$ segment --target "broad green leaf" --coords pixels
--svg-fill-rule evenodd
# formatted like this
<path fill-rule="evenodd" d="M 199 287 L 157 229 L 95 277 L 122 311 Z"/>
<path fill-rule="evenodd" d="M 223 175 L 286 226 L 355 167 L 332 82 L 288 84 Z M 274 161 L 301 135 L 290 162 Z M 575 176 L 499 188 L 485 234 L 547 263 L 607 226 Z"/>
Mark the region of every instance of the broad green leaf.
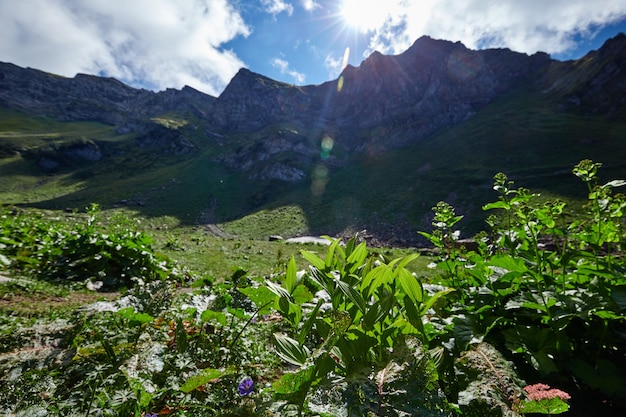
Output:
<path fill-rule="evenodd" d="M 255 304 L 257 309 L 259 309 L 258 314 L 262 315 L 267 313 L 271 310 L 270 305 L 274 299 L 275 295 L 270 289 L 264 286 L 253 288 L 255 287 L 250 287 L 238 288 L 238 291 L 245 295 Z"/>
<path fill-rule="evenodd" d="M 213 320 L 222 325 L 222 326 L 226 326 L 227 321 L 226 316 L 224 313 L 211 310 L 206 310 L 201 314 L 201 318 L 202 322 L 208 322 L 212 320 Z"/>
<path fill-rule="evenodd" d="M 293 291 L 297 284 L 296 267 L 296 263 L 295 259 L 292 255 L 290 259 L 287 266 L 285 282 L 285 289 L 292 295 Z"/>
<path fill-rule="evenodd" d="M 491 258 L 488 264 L 489 266 L 493 266 L 503 268 L 508 271 L 517 272 L 525 272 L 529 270 L 524 263 L 523 259 L 515 258 L 509 255 L 496 255 Z"/>
<path fill-rule="evenodd" d="M 497 209 L 503 209 L 508 210 L 512 207 L 511 206 L 508 202 L 501 200 L 500 201 L 489 203 L 483 206 L 482 209 L 486 211 L 486 210 Z"/>
<path fill-rule="evenodd" d="M 322 259 L 312 252 L 308 251 L 301 251 L 301 254 L 305 260 L 306 260 L 314 267 L 321 271 L 325 270 L 325 263 Z"/>
<path fill-rule="evenodd" d="M 340 291 L 365 315 L 367 308 L 365 301 L 359 292 L 355 290 L 352 286 L 342 281 L 337 281 L 337 286 Z"/>
<path fill-rule="evenodd" d="M 231 366 L 230 368 L 222 369 L 206 368 L 200 371 L 200 373 L 186 380 L 184 384 L 180 388 L 180 390 L 185 393 L 189 393 L 194 390 L 206 384 L 214 381 L 224 376 L 232 374 L 236 371 Z"/>
<path fill-rule="evenodd" d="M 266 287 L 273 293 L 277 296 L 283 298 L 285 298 L 290 301 L 293 302 L 293 300 L 291 294 L 284 288 L 278 284 L 275 283 L 269 280 L 266 280 Z"/>
<path fill-rule="evenodd" d="M 596 316 L 601 318 L 605 320 L 621 320 L 626 319 L 626 316 L 618 314 L 614 312 L 607 310 L 598 310 L 600 311 L 595 311 L 592 313 Z"/>
<path fill-rule="evenodd" d="M 298 337 L 298 341 L 301 347 L 303 345 L 305 340 L 307 336 L 311 331 L 317 317 L 317 314 L 320 308 L 324 301 L 320 299 L 308 317 L 299 333 Z"/>
<path fill-rule="evenodd" d="M 379 274 L 385 273 L 383 272 L 388 269 L 387 265 L 379 265 L 374 268 L 368 272 L 362 280 L 360 286 L 360 290 L 362 291 L 368 288 L 372 282 L 376 280 Z M 371 293 L 371 289 L 367 294 Z"/>
<path fill-rule="evenodd" d="M 345 254 L 347 257 L 351 257 L 350 256 L 356 247 L 357 247 L 356 242 L 357 235 L 355 235 L 351 238 L 350 238 L 348 242 L 345 246 Z"/>
<path fill-rule="evenodd" d="M 390 283 L 394 280 L 393 279 L 394 273 L 391 267 L 387 265 L 380 265 L 368 273 L 362 283 L 361 286 L 362 289 L 368 289 L 366 296 L 368 296 L 374 292 L 380 287 Z"/>
<path fill-rule="evenodd" d="M 128 320 L 130 327 L 134 327 L 151 322 L 155 318 L 150 315 L 145 313 L 136 313 L 133 307 L 129 307 L 120 310 L 116 313 L 120 316 Z"/>
<path fill-rule="evenodd" d="M 280 297 L 276 299 L 274 305 L 276 310 L 285 318 L 289 321 L 292 326 L 296 327 L 300 322 L 302 318 L 302 310 L 300 306 L 292 302 L 285 297 Z"/>
<path fill-rule="evenodd" d="M 568 411 L 569 405 L 564 401 L 559 398 L 551 398 L 547 399 L 543 399 L 539 401 L 522 401 L 520 404 L 519 412 L 526 414 L 527 413 L 534 413 L 539 414 L 554 415 L 563 413 Z"/>
<path fill-rule="evenodd" d="M 397 267 L 398 269 L 406 267 L 408 264 L 418 258 L 420 255 L 419 253 L 415 253 L 406 256 L 402 258 L 400 258 L 400 262 L 399 262 Z"/>
<path fill-rule="evenodd" d="M 441 239 L 435 235 L 434 234 L 430 234 L 426 232 L 418 231 L 417 233 L 421 235 L 430 241 L 434 246 L 439 247 L 443 246 L 443 243 Z"/>
<path fill-rule="evenodd" d="M 310 302 L 313 298 L 313 295 L 305 285 L 298 285 L 292 294 L 293 302 L 299 305 Z"/>
<path fill-rule="evenodd" d="M 421 332 L 423 332 L 423 325 L 422 318 L 413 300 L 412 301 L 407 294 L 404 298 L 404 311 L 405 315 L 410 324 Z"/>
<path fill-rule="evenodd" d="M 277 381 L 272 384 L 272 388 L 277 395 L 281 396 L 294 396 L 298 397 L 306 395 L 306 394 L 316 374 L 314 365 L 306 368 L 302 369 L 295 373 L 286 373 Z"/>
<path fill-rule="evenodd" d="M 422 314 L 426 314 L 427 312 L 441 297 L 446 295 L 452 292 L 457 291 L 453 288 L 447 288 L 447 289 L 439 291 L 428 298 L 422 305 Z"/>
<path fill-rule="evenodd" d="M 357 246 L 350 254 L 347 259 L 347 262 L 350 266 L 349 273 L 353 273 L 362 265 L 368 254 L 366 244 L 367 243 L 363 242 Z"/>
<path fill-rule="evenodd" d="M 380 308 L 374 322 L 381 322 L 385 320 L 390 311 L 394 306 L 396 302 L 396 297 L 392 294 L 388 294 L 380 299 Z"/>
<path fill-rule="evenodd" d="M 275 333 L 273 336 L 275 341 L 275 345 L 277 353 L 283 360 L 297 366 L 303 366 L 310 355 L 310 352 L 306 346 L 298 344 L 299 342 L 282 333 Z"/>
<path fill-rule="evenodd" d="M 325 267 L 329 269 L 333 266 L 334 260 L 335 251 L 338 247 L 339 241 L 337 238 L 336 240 L 328 239 L 332 242 L 327 251 L 326 257 L 325 260 Z"/>
<path fill-rule="evenodd" d="M 423 300 L 423 292 L 421 284 L 419 280 L 411 274 L 407 269 L 401 268 L 398 272 L 398 280 L 401 286 L 404 291 L 411 299 L 415 303 L 421 303 Z"/>

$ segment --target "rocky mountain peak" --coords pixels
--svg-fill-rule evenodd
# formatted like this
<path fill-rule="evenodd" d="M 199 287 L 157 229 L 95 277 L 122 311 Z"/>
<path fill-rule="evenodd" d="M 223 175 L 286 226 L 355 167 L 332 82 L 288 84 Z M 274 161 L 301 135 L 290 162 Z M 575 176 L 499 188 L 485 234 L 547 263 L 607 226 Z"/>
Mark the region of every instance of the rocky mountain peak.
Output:
<path fill-rule="evenodd" d="M 72 79 L 0 62 L 0 104 L 5 107 L 66 120 L 94 120 L 115 125 L 126 131 L 147 132 L 140 125 L 152 117 L 172 111 L 192 114 L 202 119 L 207 131 L 224 139 L 236 133 L 249 133 L 255 140 L 275 143 L 298 140 L 299 147 L 280 146 L 281 152 L 253 147 L 239 156 L 257 158 L 249 152 L 264 156 L 292 152 L 307 157 L 319 153 L 321 137 L 273 135 L 287 124 L 297 132 L 319 132 L 312 135 L 332 133 L 336 146 L 348 152 L 370 149 L 386 150 L 422 140 L 438 130 L 467 120 L 483 107 L 519 87 L 557 94 L 555 101 L 563 100 L 562 109 L 611 113 L 622 107 L 626 96 L 625 75 L 626 36 L 622 34 L 610 40 L 599 50 L 578 61 L 564 62 L 554 61 L 545 52 L 529 55 L 505 49 L 470 50 L 461 43 L 434 39 L 425 35 L 416 40 L 409 49 L 399 55 L 384 55 L 376 51 L 357 67 L 348 65 L 341 74 L 341 79 L 314 86 L 296 86 L 274 80 L 245 68 L 240 69 L 219 97 L 212 97 L 187 86 L 181 90 L 169 89 L 157 93 L 130 87 L 114 79 L 80 74 Z M 386 133 L 381 136 L 366 133 L 382 127 Z M 618 97 L 616 91 L 625 92 Z"/>

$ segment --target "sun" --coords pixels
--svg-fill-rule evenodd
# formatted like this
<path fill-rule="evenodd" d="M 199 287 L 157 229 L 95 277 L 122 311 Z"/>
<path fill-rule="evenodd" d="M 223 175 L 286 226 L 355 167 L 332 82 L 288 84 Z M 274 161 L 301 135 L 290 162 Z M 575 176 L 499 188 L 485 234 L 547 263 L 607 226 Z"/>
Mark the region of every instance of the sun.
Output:
<path fill-rule="evenodd" d="M 346 25 L 357 29 L 363 32 L 369 31 L 381 26 L 389 14 L 388 5 L 385 5 L 386 1 L 378 0 L 343 0 L 341 5 L 340 12 L 343 19 Z"/>

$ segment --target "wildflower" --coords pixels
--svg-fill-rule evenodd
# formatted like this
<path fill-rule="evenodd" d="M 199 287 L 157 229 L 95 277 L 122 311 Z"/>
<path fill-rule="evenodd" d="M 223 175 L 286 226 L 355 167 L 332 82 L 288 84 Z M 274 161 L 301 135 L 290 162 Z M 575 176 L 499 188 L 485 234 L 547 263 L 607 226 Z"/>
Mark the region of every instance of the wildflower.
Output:
<path fill-rule="evenodd" d="M 147 415 L 146 413 L 144 417 L 158 417 L 156 413 L 148 413 Z"/>
<path fill-rule="evenodd" d="M 246 396 L 250 394 L 254 389 L 254 383 L 252 379 L 248 377 L 247 377 L 242 380 L 238 386 L 238 391 L 240 396 Z"/>
<path fill-rule="evenodd" d="M 538 383 L 539 384 L 529 385 L 523 388 L 529 400 L 537 401 L 541 401 L 545 399 L 549 400 L 550 399 L 557 398 L 565 401 L 571 398 L 569 394 L 561 390 L 553 388 L 546 384 Z"/>

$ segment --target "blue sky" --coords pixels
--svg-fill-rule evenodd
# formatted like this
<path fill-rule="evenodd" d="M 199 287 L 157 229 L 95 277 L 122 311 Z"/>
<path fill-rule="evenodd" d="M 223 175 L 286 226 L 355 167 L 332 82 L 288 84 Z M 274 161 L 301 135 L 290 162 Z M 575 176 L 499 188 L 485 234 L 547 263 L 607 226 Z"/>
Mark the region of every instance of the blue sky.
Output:
<path fill-rule="evenodd" d="M 400 54 L 422 35 L 462 42 L 470 49 L 505 47 L 524 53 L 545 52 L 560 60 L 579 58 L 590 50 L 599 48 L 606 39 L 626 30 L 626 0 L 247 0 L 0 0 L 0 60 L 69 77 L 82 73 L 114 77 L 130 85 L 157 91 L 187 85 L 217 97 L 240 68 L 244 67 L 277 80 L 299 85 L 318 84 L 336 78 L 346 63 L 358 66 L 374 49 L 386 54 Z"/>

